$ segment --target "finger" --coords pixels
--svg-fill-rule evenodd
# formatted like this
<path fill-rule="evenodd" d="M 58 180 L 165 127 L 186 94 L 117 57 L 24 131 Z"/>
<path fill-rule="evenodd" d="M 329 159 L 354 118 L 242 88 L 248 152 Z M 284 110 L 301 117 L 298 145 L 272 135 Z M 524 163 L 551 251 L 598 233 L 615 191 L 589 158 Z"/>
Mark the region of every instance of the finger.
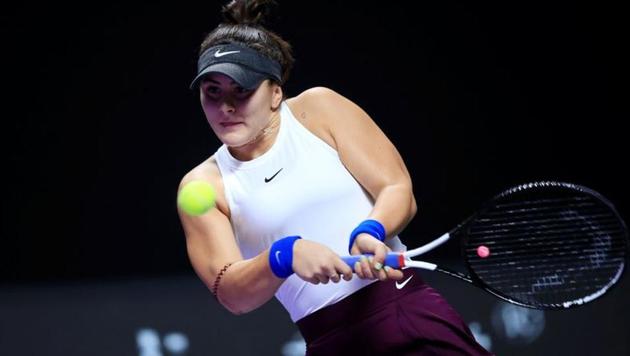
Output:
<path fill-rule="evenodd" d="M 379 269 L 381 270 L 375 271 L 375 274 L 380 281 L 384 281 L 387 280 L 388 276 L 384 269 L 384 268 Z"/>
<path fill-rule="evenodd" d="M 333 265 L 331 266 L 323 269 L 323 270 L 322 274 L 327 277 L 329 281 L 331 281 L 335 283 L 339 282 L 340 278 L 340 276 L 337 271 L 336 266 L 337 265 Z M 336 260 L 335 258 L 335 264 L 337 259 L 339 259 L 338 257 Z"/>
<path fill-rule="evenodd" d="M 375 248 L 373 259 L 374 259 L 373 264 L 374 268 L 376 271 L 380 271 L 383 267 L 387 251 L 386 246 L 387 245 L 381 244 Z"/>
<path fill-rule="evenodd" d="M 372 257 L 368 258 L 362 257 L 360 262 L 365 278 L 371 279 L 375 279 L 375 277 L 373 273 L 372 274 L 371 261 Z"/>
<path fill-rule="evenodd" d="M 340 281 L 340 277 L 339 274 L 335 273 L 330 276 L 330 281 L 334 283 L 338 283 Z"/>
<path fill-rule="evenodd" d="M 403 277 L 403 271 L 386 266 L 384 269 L 387 275 L 387 278 L 393 280 L 401 280 Z"/>
<path fill-rule="evenodd" d="M 358 260 L 354 265 L 354 271 L 357 275 L 358 277 L 362 279 L 365 278 L 362 269 L 361 264 Z"/>
<path fill-rule="evenodd" d="M 327 284 L 329 281 L 329 277 L 327 275 L 323 275 L 319 274 L 318 276 L 317 274 L 317 279 L 323 284 Z"/>
<path fill-rule="evenodd" d="M 352 270 L 341 258 L 337 258 L 334 266 L 336 270 L 339 274 L 343 275 L 343 278 L 347 281 L 351 279 L 353 274 Z"/>
<path fill-rule="evenodd" d="M 359 278 L 366 279 L 373 279 L 370 275 L 369 263 L 366 257 L 366 260 L 357 262 L 358 266 L 357 270 L 360 271 L 356 274 L 361 277 Z"/>
<path fill-rule="evenodd" d="M 376 262 L 372 259 L 370 265 L 372 275 L 377 279 L 381 280 L 382 281 L 387 279 L 387 274 L 386 274 L 382 265 L 380 266 L 380 270 L 376 268 L 379 267 L 378 263 Z"/>

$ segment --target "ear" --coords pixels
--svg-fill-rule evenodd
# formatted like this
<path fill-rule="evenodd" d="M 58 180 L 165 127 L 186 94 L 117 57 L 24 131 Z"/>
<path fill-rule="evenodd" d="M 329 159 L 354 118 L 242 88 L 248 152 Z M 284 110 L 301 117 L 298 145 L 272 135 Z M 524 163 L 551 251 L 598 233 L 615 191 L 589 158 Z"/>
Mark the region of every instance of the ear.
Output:
<path fill-rule="evenodd" d="M 278 109 L 282 101 L 283 97 L 283 91 L 281 86 L 276 84 L 273 85 L 272 94 L 272 98 L 271 103 L 272 107 L 271 107 L 274 111 Z"/>

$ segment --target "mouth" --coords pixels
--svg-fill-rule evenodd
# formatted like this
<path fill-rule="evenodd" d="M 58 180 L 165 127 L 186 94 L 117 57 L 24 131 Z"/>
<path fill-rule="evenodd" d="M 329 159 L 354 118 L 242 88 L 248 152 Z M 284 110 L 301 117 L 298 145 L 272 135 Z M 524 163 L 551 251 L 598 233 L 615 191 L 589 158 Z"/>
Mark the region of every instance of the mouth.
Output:
<path fill-rule="evenodd" d="M 241 122 L 224 122 L 220 123 L 220 126 L 225 127 L 232 127 L 243 123 Z"/>

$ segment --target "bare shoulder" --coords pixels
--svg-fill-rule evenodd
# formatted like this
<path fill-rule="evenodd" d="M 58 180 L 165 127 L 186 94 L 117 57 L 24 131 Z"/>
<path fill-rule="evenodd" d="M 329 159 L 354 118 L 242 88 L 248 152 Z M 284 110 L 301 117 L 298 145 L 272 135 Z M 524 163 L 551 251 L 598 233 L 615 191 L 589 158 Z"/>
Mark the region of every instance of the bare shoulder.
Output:
<path fill-rule="evenodd" d="M 337 149 L 334 137 L 335 127 L 338 121 L 343 119 L 350 112 L 360 110 L 356 104 L 330 88 L 322 87 L 314 87 L 304 91 L 297 96 L 287 100 L 287 103 L 298 120 L 310 131 L 334 148 Z"/>
<path fill-rule="evenodd" d="M 194 180 L 205 180 L 214 185 L 218 181 L 216 180 L 221 180 L 221 176 L 216 160 L 215 156 L 213 155 L 195 167 L 185 174 L 180 183 L 180 187 Z"/>
<path fill-rule="evenodd" d="M 344 106 L 353 104 L 349 100 L 337 92 L 327 87 L 314 87 L 304 91 L 300 94 L 289 101 L 289 105 L 293 107 L 294 106 L 301 109 L 300 111 L 304 111 L 315 114 L 324 118 L 335 115 L 339 106 Z"/>
<path fill-rule="evenodd" d="M 216 194 L 216 205 L 218 209 L 222 211 L 225 215 L 229 217 L 229 206 L 225 198 L 223 182 L 222 178 L 215 156 L 213 155 L 186 173 L 180 182 L 178 190 L 186 184 L 192 181 L 201 180 L 208 182 L 215 188 Z"/>

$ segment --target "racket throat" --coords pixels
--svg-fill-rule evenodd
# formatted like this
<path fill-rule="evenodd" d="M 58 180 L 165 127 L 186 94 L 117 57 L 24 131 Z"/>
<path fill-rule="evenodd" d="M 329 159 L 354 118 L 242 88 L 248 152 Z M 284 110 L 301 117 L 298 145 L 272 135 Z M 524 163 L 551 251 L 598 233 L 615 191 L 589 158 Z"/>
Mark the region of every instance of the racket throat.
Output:
<path fill-rule="evenodd" d="M 440 268 L 436 266 L 434 270 L 451 276 L 466 281 L 470 283 L 474 283 L 470 276 L 467 275 L 463 273 Z"/>
<path fill-rule="evenodd" d="M 420 268 L 433 271 L 435 270 L 439 270 L 439 269 L 436 264 L 431 263 L 422 261 L 416 261 L 408 259 L 404 260 L 404 267 L 409 267 Z"/>
<path fill-rule="evenodd" d="M 438 238 L 422 246 L 415 249 L 410 250 L 404 253 L 403 254 L 406 259 L 424 254 L 425 253 L 432 250 L 437 247 L 441 245 L 450 239 L 450 233 L 446 233 Z"/>

